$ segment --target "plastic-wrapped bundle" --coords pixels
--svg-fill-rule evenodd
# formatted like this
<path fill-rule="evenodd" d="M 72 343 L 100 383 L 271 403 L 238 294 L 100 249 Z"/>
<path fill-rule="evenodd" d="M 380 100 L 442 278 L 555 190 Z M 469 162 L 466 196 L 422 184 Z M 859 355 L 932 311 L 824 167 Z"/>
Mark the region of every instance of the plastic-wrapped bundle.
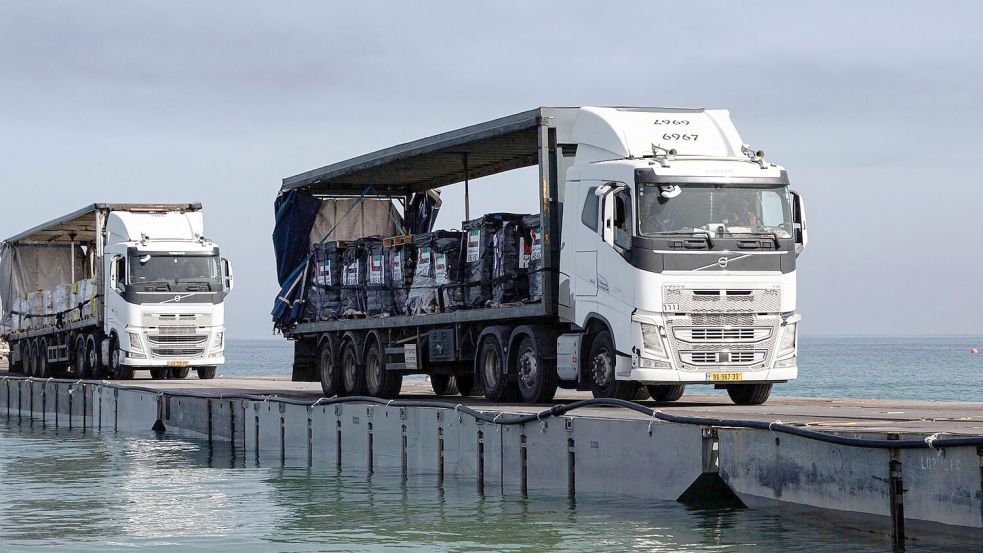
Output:
<path fill-rule="evenodd" d="M 369 316 L 388 316 L 393 314 L 393 302 L 392 281 L 386 269 L 385 254 L 382 240 L 377 239 L 365 239 L 360 241 L 360 250 L 365 259 L 366 275 L 366 310 Z"/>
<path fill-rule="evenodd" d="M 459 309 L 463 306 L 463 288 L 461 280 L 462 272 L 462 249 L 463 233 L 450 231 L 436 231 L 431 234 L 432 238 L 434 281 L 438 288 L 441 311 L 453 311 Z"/>
<path fill-rule="evenodd" d="M 99 300 L 97 296 L 97 288 L 95 279 L 87 279 L 77 282 L 77 289 L 76 300 L 78 304 L 82 304 L 80 311 L 80 317 L 83 319 L 93 318 L 98 311 L 99 304 Z"/>
<path fill-rule="evenodd" d="M 414 235 L 413 246 L 416 251 L 416 264 L 412 281 L 406 304 L 408 314 L 432 313 L 455 310 L 461 306 L 463 296 L 459 279 L 460 271 L 462 232 L 435 231 L 431 233 Z"/>
<path fill-rule="evenodd" d="M 71 305 L 72 288 L 72 284 L 60 284 L 55 287 L 53 293 L 53 313 L 61 315 L 64 321 L 71 321 L 71 316 L 70 309 L 75 306 Z M 54 317 L 51 322 L 55 322 Z"/>
<path fill-rule="evenodd" d="M 541 216 L 537 214 L 523 217 L 520 241 L 520 267 L 526 275 L 528 295 L 524 298 L 534 302 L 541 301 L 543 292 L 543 250 L 541 224 Z"/>
<path fill-rule="evenodd" d="M 492 305 L 500 305 L 517 301 L 521 293 L 520 286 L 525 289 L 525 283 L 519 280 L 518 247 L 519 224 L 513 222 L 505 221 L 495 233 L 493 241 L 492 286 Z"/>
<path fill-rule="evenodd" d="M 394 244 L 385 248 L 385 257 L 387 276 L 391 285 L 393 297 L 393 314 L 406 314 L 407 298 L 412 281 L 415 263 L 415 248 L 410 244 Z"/>
<path fill-rule="evenodd" d="M 366 256 L 361 253 L 362 245 L 357 243 L 352 247 L 346 248 L 342 255 L 342 284 L 340 294 L 340 317 L 355 317 L 365 315 Z"/>
<path fill-rule="evenodd" d="M 311 278 L 307 290 L 307 304 L 305 308 L 305 316 L 311 320 L 327 320 L 336 318 L 340 311 L 340 293 L 342 277 L 342 253 L 346 247 L 344 242 L 333 242 L 314 244 L 312 248 L 312 256 L 311 260 L 312 268 Z"/>
<path fill-rule="evenodd" d="M 493 290 L 494 249 L 495 235 L 504 223 L 515 223 L 521 220 L 522 215 L 503 213 L 494 213 L 463 223 L 466 238 L 465 259 L 466 269 L 464 273 L 466 280 L 464 284 L 464 302 L 467 307 L 472 308 L 484 307 L 491 302 Z"/>

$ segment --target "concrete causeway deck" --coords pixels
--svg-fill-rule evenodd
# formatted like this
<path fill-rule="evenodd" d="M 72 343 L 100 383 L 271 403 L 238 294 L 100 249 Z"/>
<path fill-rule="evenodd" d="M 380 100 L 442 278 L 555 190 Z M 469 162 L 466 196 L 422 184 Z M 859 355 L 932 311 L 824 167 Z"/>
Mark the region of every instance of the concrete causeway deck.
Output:
<path fill-rule="evenodd" d="M 882 532 L 896 539 L 927 538 L 945 540 L 957 545 L 983 544 L 983 449 L 971 446 L 942 449 L 878 449 L 837 445 L 765 430 L 666 423 L 627 409 L 600 406 L 583 408 L 560 417 L 513 426 L 483 423 L 452 408 L 459 403 L 492 415 L 536 413 L 549 406 L 491 403 L 479 398 L 441 397 L 451 409 L 391 406 L 365 403 L 319 404 L 320 384 L 291 382 L 285 377 L 232 378 L 113 382 L 60 380 L 39 381 L 0 371 L 0 416 L 29 416 L 51 424 L 106 431 L 148 432 L 156 425 L 170 434 L 193 436 L 264 463 L 326 464 L 348 470 L 398 470 L 474 480 L 477 493 L 527 494 L 548 493 L 629 495 L 663 500 L 714 501 L 735 494 L 744 505 L 832 522 L 866 532 Z M 884 439 L 922 438 L 929 435 L 983 435 L 983 404 L 873 400 L 772 397 L 764 406 L 735 406 L 725 397 L 693 394 L 673 403 L 639 402 L 668 414 L 787 423 L 836 434 Z M 405 381 L 400 400 L 435 400 L 427 382 Z M 560 390 L 558 403 L 590 398 L 588 393 Z"/>

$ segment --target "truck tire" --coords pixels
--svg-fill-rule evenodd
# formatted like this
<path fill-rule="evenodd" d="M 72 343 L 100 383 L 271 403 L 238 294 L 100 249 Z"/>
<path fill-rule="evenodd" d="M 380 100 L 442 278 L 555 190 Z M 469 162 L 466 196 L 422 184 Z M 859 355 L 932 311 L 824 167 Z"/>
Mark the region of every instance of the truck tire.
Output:
<path fill-rule="evenodd" d="M 128 380 L 133 378 L 134 374 L 133 369 L 122 364 L 122 352 L 119 346 L 118 338 L 114 335 L 110 337 L 109 350 L 109 357 L 107 361 L 109 377 L 115 380 Z"/>
<path fill-rule="evenodd" d="M 324 339 L 318 353 L 318 368 L 319 378 L 324 396 L 328 398 L 336 396 L 344 395 L 342 381 L 340 363 L 335 353 L 334 348 L 330 339 Z"/>
<path fill-rule="evenodd" d="M 526 403 L 540 403 L 552 401 L 557 389 L 558 383 L 555 360 L 546 360 L 541 358 L 532 339 L 527 335 L 521 338 L 514 358 L 515 362 L 514 372 L 517 378 L 517 383 L 520 394 Z"/>
<path fill-rule="evenodd" d="M 86 361 L 85 340 L 84 334 L 76 337 L 73 349 L 72 363 L 72 367 L 76 377 L 80 379 L 88 379 L 88 371 L 85 365 Z"/>
<path fill-rule="evenodd" d="M 186 379 L 190 372 L 190 367 L 180 367 L 178 368 L 174 368 L 170 370 L 169 377 L 175 379 Z"/>
<path fill-rule="evenodd" d="M 33 377 L 40 377 L 41 371 L 40 363 L 41 359 L 40 346 L 40 339 L 35 338 L 32 342 L 32 355 L 33 357 L 32 374 Z"/>
<path fill-rule="evenodd" d="M 638 384 L 631 381 L 617 380 L 615 372 L 616 352 L 609 331 L 603 330 L 596 335 L 592 341 L 589 356 L 587 360 L 591 390 L 594 398 L 611 398 L 632 401 L 637 393 Z"/>
<path fill-rule="evenodd" d="M 491 401 L 496 402 L 513 401 L 517 399 L 519 394 L 515 380 L 508 377 L 512 376 L 505 373 L 506 362 L 504 353 L 498 340 L 494 335 L 485 335 L 479 345 L 475 361 L 476 365 L 475 369 L 480 379 L 485 392 L 485 397 Z"/>
<path fill-rule="evenodd" d="M 765 403 L 769 397 L 772 388 L 772 384 L 769 383 L 765 384 L 754 384 L 732 385 L 727 386 L 727 392 L 733 402 L 737 405 L 759 405 Z"/>
<path fill-rule="evenodd" d="M 216 375 L 217 370 L 217 366 L 206 366 L 204 367 L 197 367 L 196 372 L 199 379 L 204 380 L 214 379 Z"/>
<path fill-rule="evenodd" d="M 100 362 L 100 354 L 95 335 L 90 334 L 85 337 L 86 363 L 88 369 L 87 378 L 97 379 L 101 377 L 103 373 L 103 368 Z"/>
<path fill-rule="evenodd" d="M 429 376 L 432 389 L 435 395 L 439 397 L 451 395 L 457 395 L 459 390 L 456 376 L 451 375 L 433 374 Z"/>
<path fill-rule="evenodd" d="M 343 343 L 341 354 L 342 381 L 346 395 L 353 396 L 363 396 L 367 394 L 364 366 L 358 364 L 358 360 L 354 342 L 351 340 L 347 340 Z"/>
<path fill-rule="evenodd" d="M 648 391 L 653 401 L 660 402 L 670 402 L 678 400 L 683 396 L 685 389 L 685 385 L 679 384 L 677 385 L 651 385 L 647 386 Z"/>
<path fill-rule="evenodd" d="M 403 375 L 395 371 L 387 370 L 384 356 L 378 340 L 371 338 L 365 352 L 364 362 L 365 381 L 368 394 L 374 397 L 384 399 L 395 399 L 400 393 Z"/>
<path fill-rule="evenodd" d="M 20 356 L 21 372 L 23 372 L 25 376 L 32 376 L 34 373 L 34 353 L 31 349 L 31 340 L 25 340 L 20 343 Z"/>
<path fill-rule="evenodd" d="M 170 375 L 170 369 L 164 368 L 155 368 L 150 370 L 151 379 L 156 380 L 160 380 L 167 379 Z"/>
<path fill-rule="evenodd" d="M 480 381 L 476 381 L 475 376 L 471 374 L 463 375 L 460 374 L 455 376 L 455 381 L 459 392 L 462 397 L 480 396 L 484 394 Z"/>

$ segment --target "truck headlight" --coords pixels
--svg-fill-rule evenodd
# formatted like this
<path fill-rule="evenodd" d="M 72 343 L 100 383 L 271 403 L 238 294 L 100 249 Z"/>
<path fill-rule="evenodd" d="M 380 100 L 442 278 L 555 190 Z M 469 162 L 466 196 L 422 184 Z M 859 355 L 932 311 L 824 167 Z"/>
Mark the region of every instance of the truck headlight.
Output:
<path fill-rule="evenodd" d="M 779 353 L 781 356 L 790 352 L 794 352 L 796 343 L 796 337 L 797 323 L 790 323 L 785 326 L 779 346 Z"/>
<path fill-rule="evenodd" d="M 665 351 L 659 327 L 656 325 L 645 323 L 640 323 L 643 343 L 643 347 L 647 353 L 660 357 L 666 357 Z"/>
<path fill-rule="evenodd" d="M 130 344 L 130 349 L 133 351 L 142 352 L 143 348 L 139 333 L 127 332 Z"/>
<path fill-rule="evenodd" d="M 217 332 L 214 337 L 212 349 L 215 350 L 219 350 L 223 349 L 224 345 L 224 332 Z"/>

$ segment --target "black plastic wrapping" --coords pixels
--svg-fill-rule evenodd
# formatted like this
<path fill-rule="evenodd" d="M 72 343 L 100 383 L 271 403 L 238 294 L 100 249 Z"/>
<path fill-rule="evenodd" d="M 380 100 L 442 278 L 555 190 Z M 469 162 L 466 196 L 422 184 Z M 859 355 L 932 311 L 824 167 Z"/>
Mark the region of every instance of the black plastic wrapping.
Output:
<path fill-rule="evenodd" d="M 523 299 L 532 302 L 540 302 L 543 297 L 543 281 L 544 277 L 543 264 L 543 248 L 541 222 L 540 214 L 526 216 L 522 219 L 521 228 L 519 265 L 525 276 L 527 284 L 527 293 Z"/>
<path fill-rule="evenodd" d="M 353 246 L 345 249 L 342 255 L 342 279 L 340 295 L 340 311 L 339 316 L 347 318 L 363 316 L 366 314 L 366 307 L 365 288 L 367 277 L 366 256 L 364 252 L 364 241 L 360 240 Z"/>
<path fill-rule="evenodd" d="M 381 239 L 366 239 L 360 242 L 362 246 L 360 250 L 365 259 L 366 275 L 366 285 L 365 289 L 366 301 L 366 311 L 369 316 L 388 316 L 394 314 L 392 284 L 385 260 L 385 253 Z"/>
<path fill-rule="evenodd" d="M 493 213 L 461 224 L 465 231 L 465 265 L 463 289 L 463 302 L 469 308 L 479 308 L 488 306 L 492 301 L 496 235 L 505 223 L 518 223 L 524 216 L 510 213 Z"/>
<path fill-rule="evenodd" d="M 311 271 L 307 293 L 307 304 L 305 308 L 305 319 L 317 321 L 337 318 L 340 311 L 340 296 L 342 269 L 342 253 L 345 248 L 344 243 L 333 242 L 312 245 Z"/>
<path fill-rule="evenodd" d="M 416 251 L 416 265 L 406 304 L 408 314 L 434 313 L 456 310 L 463 305 L 463 297 L 461 279 L 462 244 L 463 232 L 435 231 L 430 233 L 414 235 L 413 246 Z"/>
<path fill-rule="evenodd" d="M 391 287 L 393 302 L 393 314 L 400 315 L 407 314 L 407 299 L 413 277 L 416 262 L 415 249 L 411 243 L 392 245 L 384 249 L 387 275 Z"/>
<path fill-rule="evenodd" d="M 503 221 L 501 226 L 497 229 L 493 237 L 492 282 L 492 305 L 498 306 L 518 301 L 522 295 L 526 286 L 524 280 L 519 278 L 519 254 L 518 249 L 519 223 L 510 221 Z"/>

